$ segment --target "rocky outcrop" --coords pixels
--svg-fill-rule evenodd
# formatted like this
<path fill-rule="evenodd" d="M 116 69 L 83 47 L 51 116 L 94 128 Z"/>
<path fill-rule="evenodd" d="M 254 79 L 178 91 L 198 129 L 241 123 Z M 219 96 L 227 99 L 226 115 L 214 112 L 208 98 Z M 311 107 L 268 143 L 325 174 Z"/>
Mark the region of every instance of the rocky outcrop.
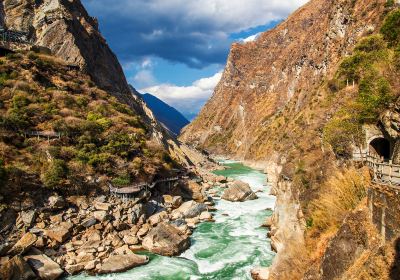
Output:
<path fill-rule="evenodd" d="M 207 210 L 207 208 L 205 204 L 194 202 L 196 201 L 188 201 L 184 203 L 179 207 L 179 208 L 173 211 L 172 216 L 179 218 L 193 218 L 200 215 L 202 212 Z"/>
<path fill-rule="evenodd" d="M 222 196 L 222 200 L 223 199 L 234 202 L 242 202 L 248 200 L 252 200 L 257 199 L 257 195 L 251 189 L 249 184 L 240 181 L 236 181 L 232 183 L 231 183 L 229 187 L 225 190 Z"/>
<path fill-rule="evenodd" d="M 152 229 L 149 233 L 144 239 L 142 244 L 145 249 L 154 253 L 166 256 L 173 256 L 178 255 L 185 250 L 190 246 L 190 242 L 189 237 L 184 235 L 177 229 L 173 226 L 165 223 L 161 223 L 156 227 Z"/>
<path fill-rule="evenodd" d="M 29 36 L 34 40 L 36 44 L 50 48 L 53 54 L 71 64 L 76 65 L 88 73 L 101 88 L 114 93 L 122 99 L 126 101 L 130 99 L 130 91 L 121 67 L 117 59 L 108 46 L 105 40 L 99 32 L 97 20 L 89 16 L 85 9 L 79 0 L 72 1 L 64 0 L 55 0 L 33 1 L 25 0 L 21 1 L 5 0 L 3 4 L 5 23 L 8 28 L 18 30 L 29 32 Z"/>
<path fill-rule="evenodd" d="M 385 1 L 362 1 L 338 0 L 332 1 L 312 0 L 294 13 L 290 17 L 275 28 L 260 35 L 255 42 L 233 44 L 222 78 L 212 97 L 194 121 L 182 131 L 181 140 L 188 142 L 218 154 L 223 154 L 251 160 L 262 160 L 276 152 L 284 152 L 288 147 L 283 143 L 291 140 L 294 127 L 289 129 L 287 121 L 294 120 L 314 97 L 318 95 L 318 88 L 326 77 L 334 72 L 339 61 L 352 50 L 357 39 L 364 35 L 377 30 L 380 24 Z"/>

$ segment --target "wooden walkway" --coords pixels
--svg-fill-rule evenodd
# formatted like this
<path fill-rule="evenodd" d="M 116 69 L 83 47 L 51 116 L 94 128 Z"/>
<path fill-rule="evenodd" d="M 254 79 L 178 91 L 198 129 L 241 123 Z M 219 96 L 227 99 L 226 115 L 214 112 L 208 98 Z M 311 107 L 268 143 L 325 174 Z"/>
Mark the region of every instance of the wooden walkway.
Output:
<path fill-rule="evenodd" d="M 121 188 L 117 188 L 113 186 L 109 181 L 108 183 L 109 189 L 111 194 L 114 195 L 118 196 L 122 196 L 124 197 L 129 195 L 136 194 L 144 190 L 149 190 L 154 188 L 157 184 L 165 182 L 172 182 L 177 181 L 183 178 L 187 178 L 184 176 L 180 176 L 182 177 L 174 177 L 163 179 L 157 180 L 151 183 L 146 183 L 138 184 L 127 187 Z"/>
<path fill-rule="evenodd" d="M 400 185 L 400 165 L 393 164 L 390 162 L 385 162 L 381 159 L 370 154 L 357 152 L 353 154 L 353 160 L 360 162 L 365 162 L 368 167 L 373 171 L 373 180 L 376 182 L 385 184 L 391 186 L 396 186 L 396 190 Z"/>

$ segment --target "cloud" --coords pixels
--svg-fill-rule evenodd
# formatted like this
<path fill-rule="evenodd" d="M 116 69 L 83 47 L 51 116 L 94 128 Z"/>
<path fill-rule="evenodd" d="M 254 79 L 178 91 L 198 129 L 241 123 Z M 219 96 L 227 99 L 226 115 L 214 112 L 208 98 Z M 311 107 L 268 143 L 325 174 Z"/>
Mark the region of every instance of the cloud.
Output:
<path fill-rule="evenodd" d="M 201 68 L 211 64 L 224 64 L 232 39 L 229 35 L 285 18 L 293 10 L 308 1 L 306 0 L 249 0 L 245 1 L 241 0 L 135 0 L 82 0 L 90 13 L 99 18 L 101 30 L 112 46 L 124 64 L 133 60 L 138 60 L 143 57 L 156 56 L 174 62 L 180 62 L 194 68 Z"/>
<path fill-rule="evenodd" d="M 157 83 L 156 79 L 153 74 L 151 70 L 141 70 L 132 78 L 134 79 L 129 79 L 132 85 L 133 84 L 137 87 L 148 87 L 153 85 Z"/>
<path fill-rule="evenodd" d="M 149 93 L 157 97 L 178 110 L 184 114 L 187 118 L 192 119 L 196 116 L 202 107 L 211 96 L 213 93 L 214 89 L 222 77 L 222 70 L 211 77 L 199 79 L 189 86 L 178 86 L 171 84 L 163 84 L 141 89 L 140 92 L 145 93 Z"/>
<path fill-rule="evenodd" d="M 252 42 L 258 39 L 258 38 L 261 34 L 262 33 L 258 33 L 256 34 L 255 34 L 243 39 L 240 39 L 240 41 L 245 43 Z"/>

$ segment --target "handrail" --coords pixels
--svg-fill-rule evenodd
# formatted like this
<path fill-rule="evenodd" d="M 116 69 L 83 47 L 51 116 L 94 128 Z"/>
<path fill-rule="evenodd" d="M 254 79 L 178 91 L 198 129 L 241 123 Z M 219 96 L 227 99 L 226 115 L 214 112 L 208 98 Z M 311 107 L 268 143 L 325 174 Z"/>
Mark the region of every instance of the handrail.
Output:
<path fill-rule="evenodd" d="M 157 180 L 151 183 L 143 183 L 134 185 L 127 187 L 121 188 L 117 188 L 112 185 L 112 183 L 108 182 L 108 185 L 111 193 L 116 194 L 128 194 L 137 193 L 147 188 L 151 189 L 155 187 L 158 183 L 176 181 L 182 178 L 178 176 L 179 177 L 174 177 L 163 179 Z"/>
<path fill-rule="evenodd" d="M 379 158 L 368 153 L 359 152 L 355 152 L 353 155 L 353 160 L 358 161 L 362 161 L 367 163 L 367 166 L 371 168 L 373 172 L 373 177 L 374 181 L 378 181 L 382 183 L 388 183 L 389 185 L 393 185 L 400 186 L 400 165 L 384 162 Z"/>

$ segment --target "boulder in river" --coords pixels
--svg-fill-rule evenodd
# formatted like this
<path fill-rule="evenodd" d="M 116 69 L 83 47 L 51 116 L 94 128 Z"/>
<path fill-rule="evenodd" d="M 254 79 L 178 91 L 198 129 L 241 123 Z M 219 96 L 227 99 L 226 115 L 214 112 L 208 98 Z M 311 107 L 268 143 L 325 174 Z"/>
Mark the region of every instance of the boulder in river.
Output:
<path fill-rule="evenodd" d="M 225 190 L 222 196 L 222 199 L 234 202 L 241 202 L 249 200 L 253 200 L 258 198 L 257 196 L 252 190 L 248 184 L 241 181 L 236 181 L 231 184 L 229 188 Z"/>
<path fill-rule="evenodd" d="M 191 218 L 199 216 L 202 212 L 207 210 L 207 206 L 205 204 L 199 203 L 196 202 L 192 200 L 193 201 L 188 201 L 184 203 L 177 209 L 173 211 L 173 216 L 177 216 L 177 214 L 179 214 L 183 217 L 181 218 Z"/>
<path fill-rule="evenodd" d="M 149 262 L 149 258 L 146 256 L 134 254 L 132 253 L 133 254 L 119 255 L 114 255 L 109 257 L 105 260 L 97 271 L 98 274 L 103 274 L 123 272 L 138 266 L 146 264 Z"/>
<path fill-rule="evenodd" d="M 256 267 L 251 270 L 251 275 L 254 280 L 267 280 L 269 279 L 269 275 L 270 273 L 269 268 L 261 267 Z"/>
<path fill-rule="evenodd" d="M 185 250 L 190 246 L 190 240 L 188 236 L 181 234 L 183 233 L 173 226 L 165 223 L 161 223 L 151 230 L 143 240 L 142 244 L 145 249 L 151 252 L 162 255 L 167 256 L 173 256 L 178 255 Z"/>

